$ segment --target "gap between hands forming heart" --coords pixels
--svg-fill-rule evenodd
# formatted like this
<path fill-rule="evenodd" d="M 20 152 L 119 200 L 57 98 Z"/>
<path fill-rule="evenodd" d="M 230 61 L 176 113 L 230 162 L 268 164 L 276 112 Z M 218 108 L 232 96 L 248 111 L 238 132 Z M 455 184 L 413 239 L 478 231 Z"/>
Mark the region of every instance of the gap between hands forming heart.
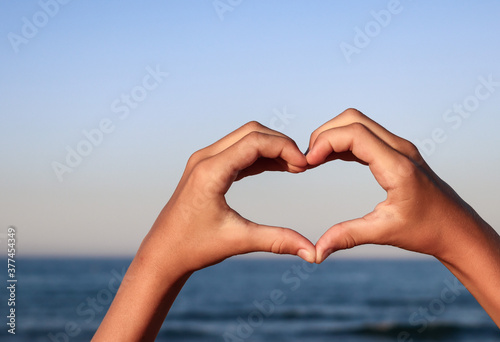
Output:
<path fill-rule="evenodd" d="M 444 202 L 450 202 L 450 188 L 435 175 L 425 163 L 415 147 L 407 141 L 392 134 L 376 123 L 358 112 L 347 111 L 322 126 L 312 134 L 310 144 L 311 148 L 306 157 L 308 165 L 306 169 L 314 168 L 333 160 L 355 161 L 368 166 L 378 183 L 387 193 L 387 199 L 378 204 L 373 211 L 360 218 L 338 223 L 324 233 L 315 246 L 316 254 L 314 258 L 300 250 L 298 255 L 309 261 L 321 262 L 334 251 L 351 248 L 363 244 L 393 245 L 408 250 L 434 255 L 433 244 L 439 237 L 439 232 L 434 231 L 434 217 L 443 216 L 438 212 L 428 214 L 434 202 L 436 207 L 442 207 Z M 270 170 L 279 170 L 279 168 L 265 168 L 261 166 L 249 172 L 243 169 L 244 177 Z M 288 164 L 280 171 L 298 172 Z M 285 164 L 282 159 L 276 164 Z M 453 197 L 451 203 L 459 199 Z M 420 229 L 421 225 L 428 229 Z"/>
<path fill-rule="evenodd" d="M 194 271 L 219 262 L 231 256 L 259 251 L 297 255 L 310 262 L 322 262 L 330 253 L 364 244 L 390 245 L 413 251 L 434 255 L 437 248 L 436 241 L 440 241 L 440 232 L 436 228 L 436 221 L 442 218 L 443 209 L 457 211 L 449 197 L 450 191 L 443 191 L 444 184 L 427 166 L 411 143 L 390 133 L 381 126 L 355 110 L 348 110 L 325 124 L 312 133 L 307 157 L 301 152 L 294 141 L 285 135 L 254 122 L 249 123 L 192 155 L 177 188 L 153 230 L 161 236 L 158 241 L 169 238 L 171 248 L 178 251 L 186 268 Z M 294 230 L 284 229 L 254 223 L 241 216 L 228 205 L 225 196 L 234 181 L 267 171 L 285 171 L 293 173 L 300 173 L 337 159 L 358 162 L 368 166 L 376 181 L 387 193 L 387 198 L 376 206 L 374 210 L 363 217 L 338 223 L 324 233 L 315 245 Z"/>
<path fill-rule="evenodd" d="M 335 197 L 334 194 L 339 193 L 338 188 L 339 184 L 334 181 L 329 184 L 328 192 L 333 192 L 328 196 L 327 192 L 322 194 L 321 198 L 328 201 L 328 203 L 323 203 L 324 210 L 334 212 L 340 207 L 342 211 L 342 204 L 344 209 L 348 206 L 345 202 L 341 203 L 335 204 L 335 199 L 329 198 L 328 197 Z M 260 189 L 257 188 L 257 194 L 255 194 L 255 197 L 259 197 L 264 199 L 265 204 L 263 208 L 262 199 L 257 207 L 260 208 L 267 210 L 271 207 L 277 207 L 272 203 L 282 203 L 283 199 L 280 200 L 280 196 L 273 196 L 273 194 L 270 194 L 271 197 L 265 194 L 263 196 Z M 314 166 L 314 168 L 319 167 L 319 166 L 324 167 L 324 165 L 322 165 L 334 160 L 339 159 L 350 161 L 357 160 L 349 153 L 342 153 L 335 156 L 333 155 L 325 160 L 325 162 L 319 165 Z M 378 197 L 379 202 L 373 202 L 368 204 L 366 200 L 361 206 L 363 211 L 358 210 L 358 212 L 363 212 L 367 213 L 373 210 L 375 204 L 386 199 Z M 321 236 L 316 243 L 318 243 L 325 234 L 327 232 L 331 229 L 336 229 L 338 224 L 332 226 L 330 223 L 333 218 L 334 218 L 335 214 L 327 215 L 329 222 L 321 225 L 325 227 L 329 227 Z M 301 209 L 301 213 L 305 216 L 312 217 L 317 220 L 318 215 L 315 214 L 315 212 L 319 214 L 317 208 L 310 208 L 312 209 L 305 210 Z M 282 182 L 280 192 L 278 193 L 285 194 L 285 196 L 289 196 L 295 191 L 286 191 L 295 188 L 291 183 L 288 187 Z M 303 226 L 306 224 L 310 227 L 310 223 L 297 224 L 296 219 L 294 222 L 290 222 L 287 226 L 291 226 L 295 227 L 299 226 Z M 258 217 L 258 213 L 256 216 L 256 211 L 259 212 L 259 210 L 253 210 L 253 215 L 251 212 L 250 214 L 246 213 L 244 218 Z M 317 201 L 318 190 L 314 190 L 315 192 L 313 196 L 307 198 L 307 202 L 311 203 L 311 198 L 315 198 Z M 288 178 L 294 183 L 302 182 L 298 180 L 294 177 L 300 177 L 303 175 L 297 175 Z M 359 199 L 355 201 L 358 203 L 352 203 L 352 200 L 350 205 L 355 206 L 359 209 L 360 206 Z M 310 257 L 305 255 L 300 255 L 301 253 L 298 255 L 307 261 L 310 261 Z M 345 200 L 345 194 L 348 190 L 348 186 L 344 188 L 345 192 L 341 192 L 342 194 L 342 199 Z M 313 166 L 309 170 L 305 171 L 305 174 L 312 172 L 318 172 L 312 170 Z M 325 254 L 329 254 L 333 251 L 329 249 L 322 253 Z M 255 190 L 255 183 L 251 185 L 251 189 L 245 189 L 248 190 Z M 311 190 L 309 186 L 299 187 L 303 189 Z M 235 206 L 231 205 L 232 208 L 243 206 L 237 203 Z M 230 200 L 233 205 L 236 200 L 234 197 Z M 321 261 L 325 259 L 327 255 L 321 256 Z M 299 207 L 303 208 L 305 206 L 301 205 L 295 207 Z M 373 177 L 371 177 L 370 181 L 373 182 Z M 363 181 L 367 182 L 366 177 Z M 252 208 L 255 208 L 255 205 L 252 205 Z M 374 189 L 371 188 L 372 194 Z M 308 149 L 305 154 L 310 151 Z M 321 190 L 325 190 L 324 186 Z M 377 184 L 377 188 L 380 189 L 380 188 Z M 354 247 L 353 245 L 347 248 Z M 287 197 L 288 200 L 291 197 Z M 269 221 L 265 222 L 269 224 Z M 331 169 L 328 171 L 331 172 Z M 300 183 L 301 185 L 304 183 Z"/>
<path fill-rule="evenodd" d="M 290 227 L 307 238 L 314 244 L 334 224 L 365 215 L 373 210 L 376 204 L 386 199 L 386 193 L 373 178 L 367 167 L 360 164 L 332 162 L 299 174 L 293 174 L 269 172 L 234 183 L 226 196 L 229 206 L 246 218 L 254 222 L 275 226 Z"/>

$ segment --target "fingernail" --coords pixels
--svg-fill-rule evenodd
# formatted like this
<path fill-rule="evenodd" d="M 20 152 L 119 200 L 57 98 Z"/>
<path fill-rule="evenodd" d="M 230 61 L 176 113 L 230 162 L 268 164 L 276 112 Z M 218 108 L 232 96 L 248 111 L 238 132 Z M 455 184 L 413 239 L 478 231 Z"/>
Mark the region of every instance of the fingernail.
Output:
<path fill-rule="evenodd" d="M 310 263 L 313 263 L 314 261 L 312 256 L 310 252 L 305 249 L 300 249 L 297 253 L 298 256 L 304 260 Z"/>
<path fill-rule="evenodd" d="M 328 256 L 332 254 L 333 250 L 331 249 L 329 249 L 325 251 L 324 250 L 321 261 L 323 261 L 328 258 Z"/>

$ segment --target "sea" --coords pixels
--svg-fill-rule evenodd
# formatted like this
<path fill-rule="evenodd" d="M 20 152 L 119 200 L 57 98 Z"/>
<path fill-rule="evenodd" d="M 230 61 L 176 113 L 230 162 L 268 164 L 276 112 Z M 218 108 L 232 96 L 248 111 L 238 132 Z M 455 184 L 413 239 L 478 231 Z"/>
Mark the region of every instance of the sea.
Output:
<path fill-rule="evenodd" d="M 352 260 L 333 257 L 321 265 L 312 265 L 298 259 L 277 256 L 269 259 L 237 257 L 193 274 L 179 295 L 161 329 L 156 341 L 274 341 L 410 342 L 423 341 L 477 342 L 500 341 L 500 331 L 478 303 L 447 269 L 435 260 Z M 15 331 L 8 324 L 10 290 L 5 276 L 0 292 L 1 325 L 0 341 L 59 342 L 90 341 L 106 312 L 131 260 L 127 258 L 25 258 L 16 260 Z M 2 266 L 0 272 L 7 274 L 6 267 Z M 130 315 L 141 314 L 131 311 Z"/>

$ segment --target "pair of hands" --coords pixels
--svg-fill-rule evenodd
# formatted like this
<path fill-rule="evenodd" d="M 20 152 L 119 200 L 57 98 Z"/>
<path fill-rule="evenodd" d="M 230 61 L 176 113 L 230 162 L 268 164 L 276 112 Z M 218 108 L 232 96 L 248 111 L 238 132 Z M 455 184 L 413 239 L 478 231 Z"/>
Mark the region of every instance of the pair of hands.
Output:
<path fill-rule="evenodd" d="M 468 215 L 467 205 L 428 167 L 413 144 L 391 133 L 355 109 L 349 109 L 312 132 L 308 154 L 304 155 L 291 138 L 254 122 L 250 122 L 213 144 L 193 154 L 189 160 L 178 187 L 158 218 L 147 238 L 161 240 L 164 248 L 177 251 L 179 265 L 191 272 L 219 262 L 231 256 L 258 251 L 296 255 L 311 263 L 324 261 L 332 252 L 364 244 L 392 245 L 408 250 L 445 258 L 449 251 L 443 238 L 450 234 L 450 215 L 455 220 Z M 227 204 L 224 196 L 234 181 L 266 171 L 283 171 L 298 173 L 336 159 L 355 161 L 368 165 L 376 180 L 387 193 L 387 199 L 377 205 L 374 211 L 360 218 L 334 225 L 319 239 L 315 245 L 294 230 L 257 224 L 242 217 Z"/>
<path fill-rule="evenodd" d="M 500 327 L 500 237 L 489 225 L 428 167 L 415 147 L 409 142 L 392 134 L 378 124 L 354 109 L 349 109 L 312 132 L 308 152 L 305 156 L 290 138 L 252 121 L 215 143 L 192 155 L 177 188 L 142 243 L 126 274 L 111 306 L 92 341 L 153 341 L 180 290 L 193 272 L 235 255 L 259 251 L 297 255 L 309 262 L 321 263 L 332 252 L 368 243 L 390 245 L 436 257 L 465 285 Z M 386 200 L 378 204 L 373 211 L 363 217 L 333 225 L 318 241 L 315 245 L 294 230 L 257 224 L 245 219 L 228 206 L 224 196 L 234 181 L 269 170 L 299 173 L 336 159 L 354 161 L 368 165 L 376 180 L 387 193 Z"/>

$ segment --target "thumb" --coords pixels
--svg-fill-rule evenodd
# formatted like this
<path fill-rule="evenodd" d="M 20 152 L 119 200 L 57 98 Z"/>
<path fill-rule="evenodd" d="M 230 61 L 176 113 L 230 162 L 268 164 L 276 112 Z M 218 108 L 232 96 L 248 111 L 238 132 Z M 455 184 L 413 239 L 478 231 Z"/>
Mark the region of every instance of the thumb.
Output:
<path fill-rule="evenodd" d="M 306 238 L 297 232 L 291 229 L 279 227 L 261 225 L 251 222 L 247 234 L 247 246 L 250 249 L 244 252 L 257 252 L 255 251 L 271 252 L 277 254 L 285 254 L 296 255 L 310 263 L 314 263 L 316 259 L 316 250 L 314 245 Z"/>
<path fill-rule="evenodd" d="M 339 223 L 333 226 L 324 233 L 316 243 L 316 263 L 321 263 L 331 254 L 339 250 L 349 249 L 360 245 L 372 243 L 377 243 L 377 238 L 379 235 L 375 226 L 375 222 L 367 220 L 365 216 L 364 218 L 360 218 Z"/>

